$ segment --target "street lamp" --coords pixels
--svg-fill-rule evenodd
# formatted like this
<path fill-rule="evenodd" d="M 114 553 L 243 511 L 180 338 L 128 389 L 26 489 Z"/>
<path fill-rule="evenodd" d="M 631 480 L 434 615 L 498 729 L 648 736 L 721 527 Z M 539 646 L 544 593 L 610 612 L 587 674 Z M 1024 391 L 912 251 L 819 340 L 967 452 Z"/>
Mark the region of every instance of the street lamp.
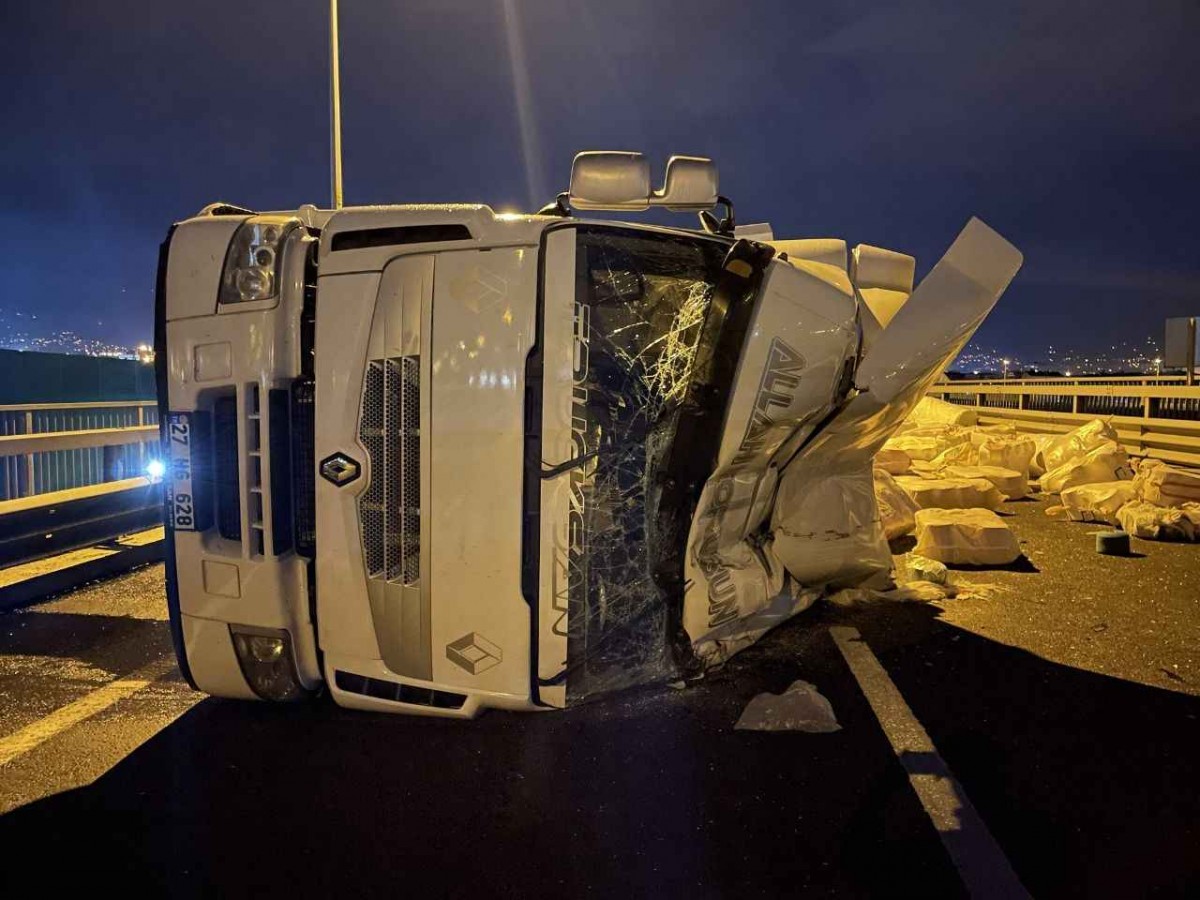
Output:
<path fill-rule="evenodd" d="M 1002 360 L 1003 365 L 1003 369 L 1002 380 L 1007 380 L 1008 370 L 1011 361 L 1007 358 Z"/>
<path fill-rule="evenodd" d="M 1156 376 L 1161 377 L 1162 358 L 1155 358 L 1154 363 L 1156 367 Z"/>
<path fill-rule="evenodd" d="M 330 0 L 329 9 L 331 118 L 331 189 L 333 209 L 341 209 L 343 204 L 341 133 L 340 77 L 338 27 L 338 7 L 337 0 Z"/>

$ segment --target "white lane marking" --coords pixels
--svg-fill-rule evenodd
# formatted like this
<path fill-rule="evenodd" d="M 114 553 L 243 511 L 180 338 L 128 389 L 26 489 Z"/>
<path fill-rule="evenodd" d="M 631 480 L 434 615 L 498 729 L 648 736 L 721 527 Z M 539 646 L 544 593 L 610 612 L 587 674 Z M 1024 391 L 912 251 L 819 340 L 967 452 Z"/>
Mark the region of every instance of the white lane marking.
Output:
<path fill-rule="evenodd" d="M 872 708 L 922 805 L 932 821 L 946 850 L 973 898 L 1026 898 L 1030 896 L 961 786 L 881 664 L 854 627 L 832 626 L 830 633 Z"/>
<path fill-rule="evenodd" d="M 175 668 L 175 662 L 171 657 L 152 663 L 113 681 L 11 734 L 0 739 L 0 767 L 4 766 L 50 739 L 141 690 Z"/>

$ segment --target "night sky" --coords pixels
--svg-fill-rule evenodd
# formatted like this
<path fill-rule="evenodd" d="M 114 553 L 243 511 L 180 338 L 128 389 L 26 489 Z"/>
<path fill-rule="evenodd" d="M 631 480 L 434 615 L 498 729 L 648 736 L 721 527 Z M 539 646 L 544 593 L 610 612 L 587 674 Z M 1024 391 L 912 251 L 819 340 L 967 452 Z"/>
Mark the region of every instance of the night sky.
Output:
<path fill-rule="evenodd" d="M 1089 349 L 1160 334 L 1163 317 L 1200 313 L 1200 2 L 1159 2 L 676 2 L 616 0 L 341 0 L 346 203 L 484 201 L 498 208 L 536 208 L 566 186 L 572 155 L 579 149 L 640 149 L 659 167 L 670 153 L 713 155 L 742 222 L 770 220 L 778 237 L 837 236 L 914 253 L 922 273 L 975 213 L 1024 250 L 1025 268 L 977 338 L 1007 353 L 1035 353 L 1049 344 Z M 0 309 L 38 312 L 51 324 L 130 343 L 150 338 L 156 248 L 170 223 L 217 199 L 263 210 L 329 203 L 326 3 L 322 0 L 87 2 L 4 0 L 0 14 L 4 145 Z"/>

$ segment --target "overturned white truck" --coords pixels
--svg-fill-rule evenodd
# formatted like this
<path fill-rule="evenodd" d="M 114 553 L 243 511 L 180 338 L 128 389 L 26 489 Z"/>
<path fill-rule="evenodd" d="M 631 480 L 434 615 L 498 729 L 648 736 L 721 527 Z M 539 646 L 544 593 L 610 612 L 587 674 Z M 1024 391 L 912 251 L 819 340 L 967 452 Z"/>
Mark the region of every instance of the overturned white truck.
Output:
<path fill-rule="evenodd" d="M 1018 251 L 975 219 L 914 292 L 912 257 L 834 240 L 773 240 L 765 228 L 737 229 L 710 160 L 674 156 L 657 191 L 640 153 L 586 153 L 576 157 L 569 190 L 536 215 L 499 215 L 482 205 L 388 206 L 262 213 L 216 204 L 173 226 L 161 250 L 156 307 L 156 344 L 164 460 L 170 618 L 180 668 L 194 687 L 219 696 L 287 700 L 325 688 L 345 707 L 467 717 L 486 707 L 529 709 L 565 706 L 599 692 L 701 672 L 814 601 L 827 587 L 886 578 L 891 560 L 879 526 L 871 476 L 871 457 L 984 318 L 1021 265 Z M 702 229 L 688 230 L 583 218 L 578 212 L 653 208 L 699 212 Z"/>

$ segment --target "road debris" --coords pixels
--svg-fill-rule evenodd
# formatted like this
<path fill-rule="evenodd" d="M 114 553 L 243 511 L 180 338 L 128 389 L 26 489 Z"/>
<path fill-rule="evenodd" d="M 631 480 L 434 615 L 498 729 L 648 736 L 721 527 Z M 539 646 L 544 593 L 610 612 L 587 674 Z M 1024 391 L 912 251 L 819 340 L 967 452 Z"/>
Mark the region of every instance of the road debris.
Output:
<path fill-rule="evenodd" d="M 1130 552 L 1130 539 L 1129 534 L 1123 531 L 1103 531 L 1095 533 L 1095 542 L 1096 552 L 1103 555 L 1118 556 L 1128 556 Z"/>
<path fill-rule="evenodd" d="M 734 726 L 735 730 L 774 731 L 800 731 L 812 733 L 830 733 L 840 731 L 841 727 L 828 700 L 812 684 L 802 680 L 796 680 L 782 694 L 760 693 L 751 699 Z"/>

